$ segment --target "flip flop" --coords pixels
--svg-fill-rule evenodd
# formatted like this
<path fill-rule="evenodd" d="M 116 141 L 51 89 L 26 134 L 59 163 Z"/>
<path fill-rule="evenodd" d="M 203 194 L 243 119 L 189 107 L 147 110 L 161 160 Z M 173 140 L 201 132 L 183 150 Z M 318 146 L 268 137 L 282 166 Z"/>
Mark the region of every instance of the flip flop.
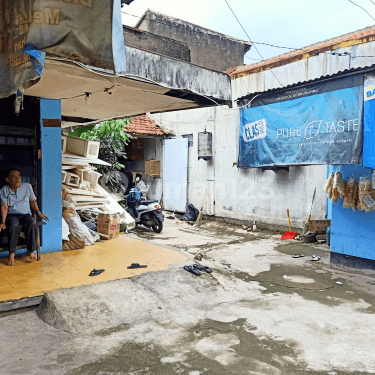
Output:
<path fill-rule="evenodd" d="M 142 268 L 147 268 L 147 265 L 140 265 L 137 263 L 132 263 L 131 266 L 126 267 L 129 269 Z"/>
<path fill-rule="evenodd" d="M 94 269 L 90 272 L 89 276 L 96 276 L 100 274 L 106 270 L 104 269 L 100 269 L 98 270 Z"/>
<path fill-rule="evenodd" d="M 314 256 L 313 254 L 310 260 L 313 261 L 318 261 L 322 258 L 319 256 L 314 254 Z"/>
<path fill-rule="evenodd" d="M 297 258 L 304 257 L 304 255 L 302 254 L 293 254 L 292 256 L 293 258 Z"/>
<path fill-rule="evenodd" d="M 193 267 L 198 270 L 201 271 L 205 271 L 207 273 L 212 273 L 212 270 L 208 267 L 197 264 L 193 264 Z"/>
<path fill-rule="evenodd" d="M 201 272 L 193 267 L 194 266 L 184 266 L 183 268 L 187 271 L 194 274 L 194 275 L 199 276 L 201 275 Z"/>

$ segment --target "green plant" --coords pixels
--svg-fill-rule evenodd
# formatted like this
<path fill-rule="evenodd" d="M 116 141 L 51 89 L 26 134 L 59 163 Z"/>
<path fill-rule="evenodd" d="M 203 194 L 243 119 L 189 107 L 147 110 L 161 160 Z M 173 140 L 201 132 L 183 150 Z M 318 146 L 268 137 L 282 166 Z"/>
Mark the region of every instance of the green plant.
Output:
<path fill-rule="evenodd" d="M 91 126 L 82 131 L 82 127 L 69 134 L 81 137 L 81 138 L 100 142 L 99 158 L 111 164 L 111 166 L 97 165 L 98 170 L 102 173 L 108 184 L 114 191 L 118 191 L 122 187 L 119 171 L 125 167 L 120 161 L 127 158 L 124 151 L 125 147 L 128 143 L 128 140 L 132 138 L 132 136 L 126 133 L 125 130 L 131 122 L 132 118 L 126 119 L 105 121 L 94 127 Z"/>

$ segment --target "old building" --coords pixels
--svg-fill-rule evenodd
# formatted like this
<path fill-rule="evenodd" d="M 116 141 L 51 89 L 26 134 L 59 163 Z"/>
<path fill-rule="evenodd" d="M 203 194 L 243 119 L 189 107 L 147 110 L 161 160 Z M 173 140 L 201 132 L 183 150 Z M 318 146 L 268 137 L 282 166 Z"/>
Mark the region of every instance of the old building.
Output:
<path fill-rule="evenodd" d="M 182 20 L 153 11 L 149 9 L 144 14 L 135 27 L 147 32 L 179 41 L 187 44 L 190 50 L 191 63 L 203 67 L 219 71 L 223 71 L 231 67 L 244 64 L 244 54 L 251 49 L 251 43 L 246 41 L 217 32 Z"/>

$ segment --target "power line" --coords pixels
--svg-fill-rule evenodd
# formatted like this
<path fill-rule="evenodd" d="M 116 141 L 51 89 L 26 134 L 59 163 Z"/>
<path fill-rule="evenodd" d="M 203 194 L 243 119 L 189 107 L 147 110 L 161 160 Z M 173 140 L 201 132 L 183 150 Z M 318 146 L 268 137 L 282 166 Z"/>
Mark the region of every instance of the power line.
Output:
<path fill-rule="evenodd" d="M 175 25 L 171 25 L 164 22 L 158 21 L 145 17 L 143 18 L 151 22 L 157 23 L 170 27 L 180 28 L 183 29 L 188 30 L 188 28 L 183 26 Z M 262 42 L 252 42 L 253 44 L 257 44 L 266 45 L 272 47 L 278 48 L 285 49 L 295 50 L 296 48 L 280 46 Z M 124 11 L 122 11 L 122 13 L 140 19 L 144 17 L 134 15 L 126 12 Z M 194 30 L 189 30 L 192 32 L 199 34 L 206 35 L 206 33 Z"/>
<path fill-rule="evenodd" d="M 257 59 L 246 56 L 244 56 L 246 59 L 258 61 L 262 61 L 262 59 Z"/>
<path fill-rule="evenodd" d="M 375 21 L 375 20 L 367 10 L 361 6 L 357 4 L 351 0 L 347 0 L 350 2 L 363 10 Z"/>
<path fill-rule="evenodd" d="M 374 4 L 375 6 L 375 2 L 373 0 L 369 0 Z"/>
<path fill-rule="evenodd" d="M 251 39 L 250 37 L 241 23 L 232 9 L 229 4 L 227 0 L 225 0 L 229 8 L 238 22 L 248 38 L 251 43 Z M 280 85 L 282 88 L 283 86 L 272 70 L 271 68 L 270 71 L 273 75 Z M 254 44 L 254 47 L 259 55 L 263 61 L 265 60 L 261 54 L 256 46 Z"/>

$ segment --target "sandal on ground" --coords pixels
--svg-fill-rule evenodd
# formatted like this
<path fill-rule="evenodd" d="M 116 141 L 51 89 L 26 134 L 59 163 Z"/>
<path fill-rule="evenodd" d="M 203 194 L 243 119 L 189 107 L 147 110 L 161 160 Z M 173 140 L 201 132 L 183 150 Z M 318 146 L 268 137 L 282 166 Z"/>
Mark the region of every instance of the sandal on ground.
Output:
<path fill-rule="evenodd" d="M 129 269 L 143 268 L 147 268 L 147 265 L 140 265 L 137 263 L 132 263 L 131 266 L 127 267 Z"/>
<path fill-rule="evenodd" d="M 98 270 L 94 269 L 90 272 L 89 276 L 96 276 L 100 274 L 105 271 L 104 269 L 100 269 Z"/>
<path fill-rule="evenodd" d="M 313 254 L 310 260 L 313 261 L 318 261 L 322 258 L 320 256 Z"/>
<path fill-rule="evenodd" d="M 292 256 L 293 258 L 297 258 L 304 257 L 304 254 L 293 254 Z"/>
<path fill-rule="evenodd" d="M 191 273 L 192 273 L 197 276 L 201 276 L 201 272 L 192 266 L 184 266 L 183 268 L 187 271 Z"/>
<path fill-rule="evenodd" d="M 198 270 L 201 271 L 205 271 L 207 273 L 212 273 L 212 270 L 208 267 L 197 264 L 193 264 L 193 267 Z"/>

